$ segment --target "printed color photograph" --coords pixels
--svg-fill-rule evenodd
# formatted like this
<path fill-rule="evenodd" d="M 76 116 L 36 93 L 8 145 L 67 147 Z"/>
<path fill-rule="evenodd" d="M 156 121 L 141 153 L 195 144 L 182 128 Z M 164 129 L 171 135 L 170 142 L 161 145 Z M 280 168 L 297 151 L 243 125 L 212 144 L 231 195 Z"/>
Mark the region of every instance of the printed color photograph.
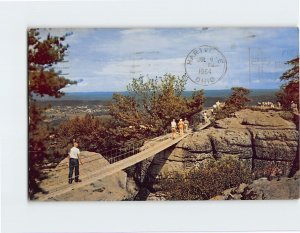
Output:
<path fill-rule="evenodd" d="M 28 113 L 28 199 L 34 201 L 141 201 L 226 200 L 277 200 L 298 199 L 300 182 L 299 155 L 299 28 L 204 28 L 27 28 Z"/>

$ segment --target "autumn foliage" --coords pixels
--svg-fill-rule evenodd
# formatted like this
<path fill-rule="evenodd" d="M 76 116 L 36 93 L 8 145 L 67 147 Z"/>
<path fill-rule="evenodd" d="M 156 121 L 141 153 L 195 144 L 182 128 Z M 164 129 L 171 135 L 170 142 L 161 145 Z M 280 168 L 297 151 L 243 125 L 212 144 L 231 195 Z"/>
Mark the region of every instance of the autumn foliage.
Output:
<path fill-rule="evenodd" d="M 64 148 L 64 155 L 67 155 L 69 143 L 74 139 L 80 143 L 81 150 L 87 150 L 96 152 L 100 152 L 104 149 L 109 148 L 112 142 L 108 139 L 110 136 L 109 132 L 110 124 L 110 119 L 104 119 L 94 116 L 90 114 L 87 114 L 83 117 L 76 117 L 65 122 L 61 124 L 57 130 L 56 139 L 57 144 L 56 148 Z"/>
<path fill-rule="evenodd" d="M 281 86 L 281 90 L 277 93 L 277 98 L 278 100 L 285 109 L 290 109 L 292 100 L 299 108 L 299 57 L 296 58 L 291 60 L 286 63 L 292 66 L 292 67 L 285 72 L 284 72 L 280 78 L 280 80 L 284 82 L 285 83 Z"/>
<path fill-rule="evenodd" d="M 231 96 L 225 101 L 225 106 L 215 112 L 215 118 L 216 120 L 221 119 L 228 117 L 235 112 L 240 110 L 245 107 L 247 103 L 251 101 L 248 96 L 250 94 L 250 90 L 247 89 L 242 87 L 235 87 L 231 88 L 232 92 Z"/>

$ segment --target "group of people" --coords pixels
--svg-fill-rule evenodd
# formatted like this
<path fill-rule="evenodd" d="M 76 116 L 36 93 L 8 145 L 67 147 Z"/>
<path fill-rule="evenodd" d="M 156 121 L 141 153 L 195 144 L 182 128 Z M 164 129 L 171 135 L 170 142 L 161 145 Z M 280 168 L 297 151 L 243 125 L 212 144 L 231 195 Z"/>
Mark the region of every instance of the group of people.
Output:
<path fill-rule="evenodd" d="M 223 105 L 225 104 L 220 104 L 222 103 L 218 100 L 213 106 L 213 110 L 219 110 L 220 109 L 222 105 Z"/>
<path fill-rule="evenodd" d="M 278 104 L 275 104 L 269 101 L 265 101 L 267 102 L 258 102 L 258 106 L 266 108 L 276 108 L 281 109 L 282 107 L 281 103 L 279 102 L 276 103 Z M 298 112 L 298 107 L 296 103 L 293 102 L 295 101 L 291 101 L 291 104 L 290 109 L 294 112 Z"/>
<path fill-rule="evenodd" d="M 184 135 L 182 134 L 187 133 L 189 125 L 189 122 L 186 117 L 185 120 L 180 119 L 178 123 L 177 124 L 174 118 L 171 123 L 172 138 L 175 139 L 177 131 L 177 127 L 178 125 L 179 133 L 180 135 Z"/>
<path fill-rule="evenodd" d="M 275 108 L 275 104 L 269 101 L 264 101 L 266 102 L 258 102 L 258 106 L 271 108 Z M 281 104 L 278 102 L 276 107 L 281 108 Z"/>

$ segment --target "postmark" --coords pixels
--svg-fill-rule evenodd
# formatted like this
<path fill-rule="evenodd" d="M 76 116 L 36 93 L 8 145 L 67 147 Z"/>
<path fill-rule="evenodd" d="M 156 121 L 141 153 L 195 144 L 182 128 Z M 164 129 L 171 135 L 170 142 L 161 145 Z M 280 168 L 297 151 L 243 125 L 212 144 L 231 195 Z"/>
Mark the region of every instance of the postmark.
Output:
<path fill-rule="evenodd" d="M 186 57 L 185 62 L 185 75 L 193 82 L 197 84 L 205 86 L 209 85 L 214 84 L 223 78 L 226 73 L 227 69 L 227 61 L 224 55 L 216 48 L 208 45 L 204 45 L 196 48 L 190 51 Z"/>

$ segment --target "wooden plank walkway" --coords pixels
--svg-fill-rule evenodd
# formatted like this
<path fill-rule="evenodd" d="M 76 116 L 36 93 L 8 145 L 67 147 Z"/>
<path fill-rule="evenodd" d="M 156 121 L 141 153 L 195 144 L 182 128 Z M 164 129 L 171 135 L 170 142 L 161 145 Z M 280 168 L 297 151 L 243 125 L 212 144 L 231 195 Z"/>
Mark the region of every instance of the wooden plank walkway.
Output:
<path fill-rule="evenodd" d="M 176 144 L 183 139 L 189 135 L 189 133 L 179 136 L 177 135 L 176 139 L 172 139 L 171 136 L 167 139 L 163 141 L 156 143 L 155 145 L 127 158 L 106 166 L 98 169 L 84 176 L 81 176 L 82 182 L 70 185 L 65 184 L 60 187 L 56 187 L 56 190 L 51 192 L 50 189 L 48 194 L 42 195 L 37 198 L 37 200 L 48 200 L 55 197 L 71 191 L 78 188 L 88 185 L 100 179 L 102 179 L 113 174 L 138 163 L 144 160 L 153 156 L 158 153 L 163 151 L 168 148 Z M 204 125 L 199 129 L 203 129 L 210 125 L 210 123 L 208 123 Z"/>

